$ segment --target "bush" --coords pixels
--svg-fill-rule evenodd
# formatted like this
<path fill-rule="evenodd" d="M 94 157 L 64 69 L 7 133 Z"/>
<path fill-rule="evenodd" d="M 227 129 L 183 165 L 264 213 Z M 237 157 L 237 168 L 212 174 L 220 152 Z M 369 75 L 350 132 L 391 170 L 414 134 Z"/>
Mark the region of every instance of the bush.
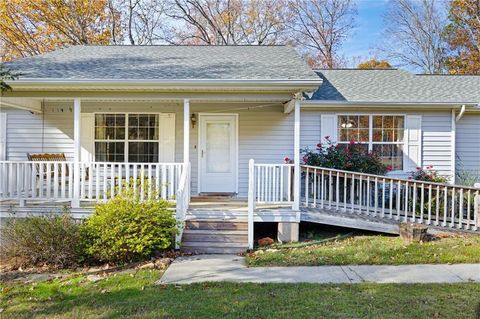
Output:
<path fill-rule="evenodd" d="M 448 182 L 448 178 L 444 176 L 439 175 L 437 171 L 433 169 L 433 166 L 428 166 L 424 169 L 420 168 L 422 167 L 417 167 L 415 171 L 411 173 L 411 179 L 421 181 L 431 182 L 438 183 L 446 183 Z"/>
<path fill-rule="evenodd" d="M 8 259 L 16 258 L 21 266 L 36 266 L 45 265 L 60 268 L 71 267 L 77 265 L 81 257 L 81 252 L 79 248 L 80 239 L 79 226 L 71 217 L 67 212 L 60 216 L 56 215 L 48 215 L 40 217 L 32 217 L 17 219 L 8 219 L 2 229 L 2 254 Z"/>
<path fill-rule="evenodd" d="M 83 248 L 87 257 L 93 261 L 121 263 L 140 260 L 152 256 L 156 251 L 165 250 L 173 244 L 173 237 L 177 232 L 177 221 L 167 202 L 163 200 L 152 200 L 140 201 L 138 197 L 130 194 L 124 194 L 110 200 L 105 203 L 97 204 L 93 215 L 88 218 L 81 227 L 81 231 L 83 239 Z"/>
<path fill-rule="evenodd" d="M 326 168 L 330 168 L 365 173 L 380 175 L 384 175 L 391 169 L 382 163 L 380 157 L 374 152 L 369 152 L 365 144 L 363 144 L 352 141 L 348 144 L 340 144 L 334 145 L 326 136 L 327 144 L 325 145 L 320 143 L 316 145 L 316 150 L 312 151 L 307 149 L 302 151 L 304 155 L 303 160 L 306 165 L 317 166 Z"/>

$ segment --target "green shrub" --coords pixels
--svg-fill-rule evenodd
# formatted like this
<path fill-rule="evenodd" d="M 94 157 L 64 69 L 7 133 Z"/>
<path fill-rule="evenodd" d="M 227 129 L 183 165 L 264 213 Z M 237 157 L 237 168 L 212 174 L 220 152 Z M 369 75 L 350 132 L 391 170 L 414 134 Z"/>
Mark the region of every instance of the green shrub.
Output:
<path fill-rule="evenodd" d="M 81 253 L 79 245 L 80 241 L 79 226 L 71 217 L 67 212 L 60 216 L 56 215 L 49 215 L 38 217 L 31 216 L 31 217 L 16 219 L 8 219 L 2 227 L 1 236 L 2 243 L 1 247 L 3 256 L 8 259 L 15 258 L 19 266 L 33 266 L 46 265 L 61 268 L 71 267 L 77 265 L 81 257 Z"/>
<path fill-rule="evenodd" d="M 139 260 L 147 258 L 157 251 L 165 250 L 171 246 L 178 227 L 175 217 L 167 202 L 161 199 L 140 201 L 138 197 L 130 194 L 123 194 L 104 203 L 97 204 L 93 215 L 86 219 L 81 228 L 84 251 L 87 257 L 93 261 L 121 263 Z"/>
<path fill-rule="evenodd" d="M 377 153 L 368 151 L 367 145 L 352 141 L 348 144 L 335 144 L 326 137 L 327 143 L 325 144 L 316 144 L 316 151 L 308 150 L 308 149 L 302 151 L 304 155 L 303 160 L 304 164 L 313 166 L 365 173 L 383 175 L 392 169 L 383 164 Z"/>

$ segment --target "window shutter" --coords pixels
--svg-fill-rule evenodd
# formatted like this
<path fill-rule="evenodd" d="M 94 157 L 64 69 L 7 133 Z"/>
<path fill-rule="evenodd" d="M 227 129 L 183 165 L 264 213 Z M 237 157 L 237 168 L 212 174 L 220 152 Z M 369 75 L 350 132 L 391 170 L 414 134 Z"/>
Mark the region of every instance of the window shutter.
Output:
<path fill-rule="evenodd" d="M 0 160 L 6 160 L 7 156 L 7 114 L 5 113 L 0 113 Z"/>
<path fill-rule="evenodd" d="M 81 131 L 80 135 L 81 149 L 81 161 L 87 162 L 94 161 L 94 140 L 95 122 L 93 113 L 81 113 Z"/>
<path fill-rule="evenodd" d="M 336 128 L 337 124 L 337 119 L 336 115 L 332 114 L 322 114 L 321 117 L 321 143 L 326 143 L 326 138 L 324 137 L 329 136 L 331 141 L 336 142 L 337 142 L 337 130 Z"/>
<path fill-rule="evenodd" d="M 406 118 L 406 129 L 405 136 L 406 136 L 404 156 L 404 171 L 414 171 L 418 167 L 422 166 L 421 154 L 422 134 L 422 115 L 407 115 Z"/>
<path fill-rule="evenodd" d="M 159 162 L 170 163 L 175 162 L 175 113 L 164 113 L 160 114 L 159 123 L 160 127 L 159 128 L 160 147 L 159 148 Z"/>

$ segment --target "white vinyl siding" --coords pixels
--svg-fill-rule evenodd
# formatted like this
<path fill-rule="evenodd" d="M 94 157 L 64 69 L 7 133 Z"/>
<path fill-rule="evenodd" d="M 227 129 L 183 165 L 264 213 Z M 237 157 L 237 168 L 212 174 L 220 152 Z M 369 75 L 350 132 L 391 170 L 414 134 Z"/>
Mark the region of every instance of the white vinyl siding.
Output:
<path fill-rule="evenodd" d="M 474 174 L 480 174 L 480 114 L 465 114 L 456 124 L 456 161 L 457 171 L 466 170 Z"/>
<path fill-rule="evenodd" d="M 5 113 L 0 113 L 0 160 L 5 160 L 7 155 L 7 148 L 6 150 L 7 144 L 7 114 Z"/>
<path fill-rule="evenodd" d="M 191 103 L 191 112 L 196 114 L 201 113 L 227 113 L 238 114 L 239 126 L 239 156 L 238 160 L 239 170 L 239 195 L 244 198 L 247 194 L 248 170 L 248 161 L 251 157 L 258 163 L 282 163 L 285 156 L 293 159 L 293 114 L 283 114 L 283 105 L 263 107 L 250 107 L 240 104 L 201 104 Z M 2 111 L 7 113 L 7 160 L 26 160 L 26 153 L 55 152 L 64 152 L 69 160 L 73 160 L 73 122 L 72 103 L 62 102 L 46 103 L 45 114 L 35 114 L 22 110 L 4 108 Z M 422 156 L 423 166 L 432 165 L 443 174 L 449 174 L 451 170 L 450 112 L 409 112 L 405 115 L 422 115 Z M 86 114 L 116 112 L 154 112 L 174 115 L 175 125 L 163 126 L 170 136 L 173 131 L 176 136 L 168 142 L 165 147 L 175 150 L 174 158 L 163 159 L 167 161 L 183 162 L 183 107 L 181 103 L 176 104 L 112 102 L 82 102 L 82 120 Z M 334 115 L 336 113 L 304 108 L 301 113 L 301 148 L 313 148 L 322 139 L 321 115 Z M 466 138 L 464 132 L 477 125 L 467 115 L 457 125 L 457 137 L 458 151 L 471 168 L 478 164 L 478 152 L 480 148 L 478 135 L 470 135 Z M 198 122 L 194 127 L 190 127 L 190 156 L 192 167 L 192 193 L 197 194 L 197 164 Z M 350 113 L 354 111 L 342 110 Z M 380 112 L 371 112 L 372 115 Z M 465 138 L 465 142 L 459 141 Z"/>
<path fill-rule="evenodd" d="M 423 166 L 431 166 L 442 175 L 451 176 L 452 166 L 451 156 L 452 152 L 451 133 L 451 112 L 426 112 L 422 114 L 422 162 Z M 476 145 L 480 148 L 480 143 Z"/>
<path fill-rule="evenodd" d="M 65 153 L 68 160 L 73 160 L 73 119 L 72 106 L 58 104 L 54 106 L 50 105 L 45 107 L 45 114 L 32 114 L 31 112 L 23 110 L 6 108 L 7 115 L 7 160 L 27 160 L 26 153 Z"/>

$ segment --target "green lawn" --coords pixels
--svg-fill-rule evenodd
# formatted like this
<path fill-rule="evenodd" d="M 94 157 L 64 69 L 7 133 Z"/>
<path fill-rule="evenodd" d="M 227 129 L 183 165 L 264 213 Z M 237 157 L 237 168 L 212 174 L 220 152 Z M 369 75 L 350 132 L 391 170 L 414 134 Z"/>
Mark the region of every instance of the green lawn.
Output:
<path fill-rule="evenodd" d="M 480 300 L 480 284 L 447 284 L 409 285 L 387 284 L 325 285 L 307 284 L 245 284 L 209 283 L 184 286 L 155 286 L 154 282 L 161 277 L 160 271 L 142 270 L 133 276 L 123 273 L 95 283 L 87 281 L 82 275 L 69 280 L 45 282 L 36 285 L 28 284 L 3 284 L 0 308 L 2 308 L 1 318 L 191 318 L 386 318 L 476 318 Z"/>
<path fill-rule="evenodd" d="M 300 242 L 296 247 L 291 245 L 278 246 L 285 249 L 268 249 L 264 251 L 260 250 L 247 255 L 247 265 L 252 266 L 268 266 L 333 265 L 372 264 L 381 265 L 390 264 L 394 265 L 405 264 L 459 263 L 480 263 L 480 236 L 474 235 L 442 238 L 423 243 L 406 243 L 399 237 L 376 235 L 358 235 L 321 244 L 302 247 Z M 284 248 L 290 246 L 293 248 Z"/>

